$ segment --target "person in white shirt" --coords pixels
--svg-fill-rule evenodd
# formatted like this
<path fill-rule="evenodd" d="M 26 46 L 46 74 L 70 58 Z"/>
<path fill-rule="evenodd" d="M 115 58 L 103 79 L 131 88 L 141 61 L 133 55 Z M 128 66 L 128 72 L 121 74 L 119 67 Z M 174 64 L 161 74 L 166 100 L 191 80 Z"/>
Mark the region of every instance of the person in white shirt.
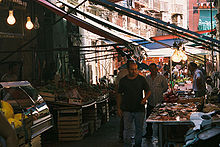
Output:
<path fill-rule="evenodd" d="M 193 62 L 190 62 L 188 66 L 189 71 L 190 71 L 193 76 L 193 91 L 195 92 L 195 96 L 198 97 L 204 96 L 206 94 L 206 90 L 205 79 L 204 75 L 200 69 L 199 71 L 197 64 Z"/>

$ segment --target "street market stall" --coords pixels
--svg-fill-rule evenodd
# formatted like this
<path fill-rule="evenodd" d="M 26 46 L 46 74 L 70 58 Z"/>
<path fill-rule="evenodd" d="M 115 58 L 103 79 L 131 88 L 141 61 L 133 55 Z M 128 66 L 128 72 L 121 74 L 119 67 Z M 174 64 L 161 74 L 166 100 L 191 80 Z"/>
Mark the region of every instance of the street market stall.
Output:
<path fill-rule="evenodd" d="M 54 117 L 54 121 L 55 127 L 51 131 L 44 134 L 45 138 L 47 135 L 45 134 L 54 134 L 52 138 L 56 138 L 60 141 L 71 141 L 82 140 L 87 134 L 91 135 L 102 126 L 101 125 L 110 120 L 109 119 L 109 110 L 108 101 L 109 97 L 108 90 L 102 88 L 97 85 L 89 85 L 85 83 L 80 82 L 76 83 L 69 83 L 56 85 L 55 81 L 48 84 L 49 85 L 42 86 L 38 89 L 47 102 L 49 107 L 52 111 Z"/>

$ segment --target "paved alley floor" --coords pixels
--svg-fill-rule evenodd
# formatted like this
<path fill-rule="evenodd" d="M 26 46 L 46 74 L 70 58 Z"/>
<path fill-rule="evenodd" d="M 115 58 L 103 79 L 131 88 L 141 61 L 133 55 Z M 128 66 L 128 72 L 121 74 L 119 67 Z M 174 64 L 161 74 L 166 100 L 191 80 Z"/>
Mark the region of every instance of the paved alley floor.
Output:
<path fill-rule="evenodd" d="M 99 129 L 92 135 L 85 136 L 85 137 L 83 140 L 70 142 L 59 142 L 56 140 L 49 140 L 43 144 L 43 147 L 123 147 L 123 143 L 119 143 L 118 133 L 119 131 L 119 124 L 120 120 L 119 117 L 115 116 L 111 116 L 113 117 L 110 117 L 110 121 L 102 125 L 100 129 Z M 147 140 L 143 138 L 143 142 L 142 147 L 157 147 L 157 145 L 153 145 L 150 141 L 145 141 Z"/>

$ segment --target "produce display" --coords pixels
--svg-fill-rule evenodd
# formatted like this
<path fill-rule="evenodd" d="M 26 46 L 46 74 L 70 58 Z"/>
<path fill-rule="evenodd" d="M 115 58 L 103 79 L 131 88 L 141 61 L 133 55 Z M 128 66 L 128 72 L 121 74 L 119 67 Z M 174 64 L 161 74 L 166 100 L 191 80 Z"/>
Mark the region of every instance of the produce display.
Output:
<path fill-rule="evenodd" d="M 177 84 L 182 83 L 186 83 L 184 82 L 189 81 L 190 78 L 188 77 L 184 77 L 186 78 L 176 79 L 175 82 Z"/>
<path fill-rule="evenodd" d="M 15 117 L 14 116 L 14 111 L 12 107 L 9 103 L 2 100 L 1 101 L 1 110 L 4 114 L 7 119 Z"/>
<path fill-rule="evenodd" d="M 179 104 L 181 103 L 161 103 L 163 104 L 159 104 L 156 106 L 148 119 L 151 120 L 169 121 L 182 121 L 189 120 L 190 116 L 192 112 L 196 112 L 197 110 L 197 104 L 195 103 Z"/>
<path fill-rule="evenodd" d="M 170 103 L 174 103 L 177 102 L 178 98 L 178 93 L 174 92 L 176 91 L 170 90 L 166 92 L 166 94 L 165 92 L 163 96 L 164 98 L 164 102 Z"/>
<path fill-rule="evenodd" d="M 209 103 L 207 104 L 205 104 L 203 110 L 203 112 L 208 113 L 206 112 L 211 112 L 215 110 L 220 110 L 220 105 L 217 105 Z"/>
<path fill-rule="evenodd" d="M 94 101 L 98 101 L 103 99 L 105 98 L 104 95 L 108 93 L 108 90 L 106 89 L 102 89 L 101 87 L 94 85 L 93 86 L 86 83 L 81 83 L 75 84 L 77 83 L 72 83 L 67 86 L 62 88 L 58 88 L 55 84 L 55 83 L 52 82 L 47 85 L 43 86 L 42 85 L 39 89 L 40 93 L 42 93 L 42 96 L 45 97 L 45 96 L 49 97 L 53 96 L 54 97 L 53 101 L 57 101 L 67 103 L 81 105 Z M 45 93 L 49 93 L 50 94 L 45 94 Z M 47 100 L 46 98 L 45 100 Z"/>
<path fill-rule="evenodd" d="M 22 122 L 24 118 L 26 118 L 28 117 L 21 113 L 14 114 L 14 111 L 12 107 L 8 102 L 1 100 L 1 110 L 7 119 L 10 124 L 15 128 L 16 128 L 22 127 Z"/>

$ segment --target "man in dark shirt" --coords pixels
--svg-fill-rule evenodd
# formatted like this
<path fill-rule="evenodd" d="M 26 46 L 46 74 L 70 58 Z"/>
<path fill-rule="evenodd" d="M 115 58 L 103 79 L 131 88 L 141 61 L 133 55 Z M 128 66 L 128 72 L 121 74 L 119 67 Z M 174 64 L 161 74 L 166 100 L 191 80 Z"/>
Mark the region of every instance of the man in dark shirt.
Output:
<path fill-rule="evenodd" d="M 135 127 L 135 147 L 141 147 L 142 140 L 143 126 L 145 113 L 145 109 L 144 104 L 145 106 L 146 101 L 150 95 L 149 87 L 144 77 L 139 75 L 138 72 L 138 67 L 136 63 L 129 63 L 127 67 L 128 69 L 128 75 L 122 78 L 119 83 L 118 92 L 117 102 L 118 114 L 121 118 L 123 115 L 124 121 L 124 146 L 127 147 L 131 147 L 132 145 L 132 140 L 131 140 L 133 128 L 132 125 L 134 121 Z M 143 99 L 143 90 L 145 92 L 145 96 Z"/>

